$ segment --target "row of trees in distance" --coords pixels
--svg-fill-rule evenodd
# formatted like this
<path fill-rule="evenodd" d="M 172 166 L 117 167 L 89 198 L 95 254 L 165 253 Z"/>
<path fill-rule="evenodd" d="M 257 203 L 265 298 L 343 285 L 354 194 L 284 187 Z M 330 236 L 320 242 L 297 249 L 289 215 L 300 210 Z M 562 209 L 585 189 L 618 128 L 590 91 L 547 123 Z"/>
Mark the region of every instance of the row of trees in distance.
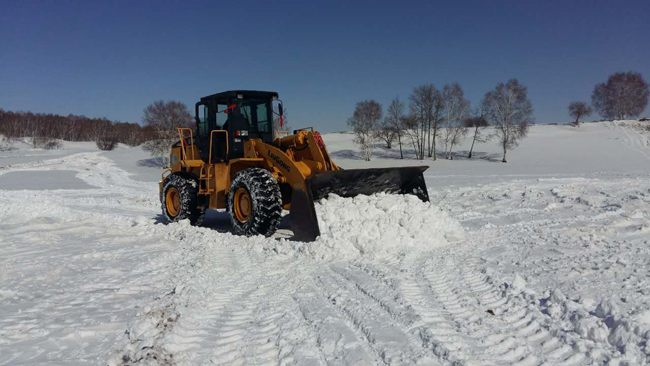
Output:
<path fill-rule="evenodd" d="M 44 114 L 28 112 L 13 112 L 0 109 L 0 134 L 4 135 L 4 144 L 8 146 L 13 141 L 20 138 L 29 138 L 33 148 L 55 149 L 61 146 L 61 140 L 72 141 L 95 141 L 99 147 L 105 149 L 111 149 L 118 143 L 123 143 L 132 146 L 137 146 L 149 138 L 153 138 L 155 131 L 149 127 L 143 127 L 136 123 L 116 122 L 103 118 L 91 118 L 84 116 L 70 114 L 66 116 L 55 114 Z"/>
<path fill-rule="evenodd" d="M 440 91 L 434 84 L 427 84 L 415 87 L 409 97 L 408 109 L 406 103 L 396 98 L 389 104 L 385 117 L 381 104 L 373 100 L 358 102 L 354 112 L 348 123 L 355 133 L 355 142 L 361 149 L 365 160 L 371 160 L 376 142 L 383 140 L 388 148 L 392 147 L 393 142 L 397 142 L 400 150 L 400 158 L 404 157 L 403 146 L 411 146 L 416 158 L 422 160 L 428 157 L 437 160 L 439 152 L 443 152 L 446 159 L 453 159 L 453 150 L 470 134 L 472 146 L 468 155 L 471 159 L 475 143 L 485 142 L 494 136 L 503 150 L 503 162 L 507 162 L 506 157 L 507 151 L 514 149 L 527 134 L 529 125 L 534 122 L 532 104 L 527 95 L 527 88 L 516 79 L 512 79 L 505 83 L 500 83 L 492 90 L 486 93 L 479 106 L 472 109 L 468 100 L 464 96 L 464 91 L 458 83 L 446 84 Z M 484 130 L 489 126 L 493 126 L 493 132 L 487 135 Z"/>

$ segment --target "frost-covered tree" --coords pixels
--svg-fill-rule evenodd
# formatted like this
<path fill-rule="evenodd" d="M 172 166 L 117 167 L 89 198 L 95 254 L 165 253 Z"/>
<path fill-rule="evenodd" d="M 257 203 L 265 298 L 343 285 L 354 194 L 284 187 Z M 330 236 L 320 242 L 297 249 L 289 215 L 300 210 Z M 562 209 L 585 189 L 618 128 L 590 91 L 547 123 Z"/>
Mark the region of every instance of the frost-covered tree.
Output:
<path fill-rule="evenodd" d="M 193 127 L 192 118 L 187 107 L 184 103 L 176 101 L 168 101 L 158 100 L 148 106 L 144 110 L 143 121 L 144 125 L 153 128 L 156 136 L 143 144 L 143 149 L 148 152 L 153 156 L 160 156 L 164 167 L 168 166 L 167 160 L 171 146 L 174 142 L 178 140 L 178 133 L 176 129 L 179 127 Z"/>
<path fill-rule="evenodd" d="M 444 106 L 444 116 L 442 122 L 442 132 L 440 135 L 443 144 L 444 142 L 446 158 L 450 160 L 453 159 L 453 150 L 454 146 L 461 143 L 468 131 L 464 123 L 470 107 L 470 102 L 464 98 L 464 92 L 461 86 L 457 83 L 443 86 L 442 99 Z"/>
<path fill-rule="evenodd" d="M 494 90 L 487 92 L 482 101 L 482 109 L 485 111 L 487 120 L 494 126 L 494 135 L 497 137 L 499 144 L 503 149 L 503 157 L 502 162 L 507 162 L 506 157 L 507 150 L 511 150 L 518 146 L 521 139 L 527 136 L 529 124 L 534 123 L 532 102 L 527 98 L 527 87 L 521 85 L 517 79 L 511 79 L 506 83 L 499 83 Z"/>
<path fill-rule="evenodd" d="M 640 73 L 630 71 L 625 73 L 616 73 L 610 76 L 606 83 L 601 83 L 596 85 L 592 94 L 592 103 L 596 111 L 605 118 L 610 119 L 625 119 L 639 116 L 645 109 L 648 104 L 648 100 L 650 93 L 649 86 Z"/>
<path fill-rule="evenodd" d="M 348 125 L 352 128 L 355 135 L 355 142 L 361 149 L 364 157 L 366 161 L 370 161 L 372 157 L 376 135 L 382 116 L 382 106 L 374 100 L 365 100 L 367 101 L 358 102 L 352 117 L 348 119 Z"/>
<path fill-rule="evenodd" d="M 397 140 L 400 151 L 400 158 L 403 159 L 403 154 L 402 141 L 404 136 L 406 132 L 407 127 L 404 122 L 405 103 L 399 100 L 399 98 L 394 98 L 391 102 L 387 110 L 387 113 L 384 120 L 384 124 L 390 127 L 394 131 L 395 137 Z"/>
<path fill-rule="evenodd" d="M 484 143 L 488 141 L 492 136 L 488 134 L 484 134 L 484 130 L 489 126 L 489 122 L 484 116 L 477 113 L 476 115 L 465 119 L 464 123 L 467 128 L 471 131 L 472 140 L 472 144 L 469 153 L 468 158 L 471 159 L 472 158 L 473 150 L 475 143 Z"/>
<path fill-rule="evenodd" d="M 586 103 L 581 101 L 571 102 L 568 108 L 569 115 L 575 119 L 574 126 L 579 126 L 579 121 L 581 117 L 585 117 L 591 115 L 593 112 L 593 108 Z"/>

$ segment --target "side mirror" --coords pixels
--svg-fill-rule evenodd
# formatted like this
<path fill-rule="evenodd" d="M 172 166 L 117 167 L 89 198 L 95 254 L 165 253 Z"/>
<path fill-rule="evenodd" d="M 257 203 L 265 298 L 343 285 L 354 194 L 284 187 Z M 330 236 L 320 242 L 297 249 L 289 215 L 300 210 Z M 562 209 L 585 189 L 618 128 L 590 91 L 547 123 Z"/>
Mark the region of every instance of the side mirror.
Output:
<path fill-rule="evenodd" d="M 282 116 L 283 116 L 283 105 L 281 103 L 278 105 L 279 115 Z"/>

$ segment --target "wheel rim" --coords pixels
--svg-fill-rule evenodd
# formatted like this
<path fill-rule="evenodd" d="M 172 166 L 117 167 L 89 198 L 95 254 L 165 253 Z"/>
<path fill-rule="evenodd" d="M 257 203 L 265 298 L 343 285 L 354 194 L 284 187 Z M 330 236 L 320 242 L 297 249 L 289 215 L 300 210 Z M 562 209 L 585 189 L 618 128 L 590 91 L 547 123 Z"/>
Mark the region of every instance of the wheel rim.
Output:
<path fill-rule="evenodd" d="M 174 217 L 178 215 L 180 211 L 181 207 L 180 193 L 175 187 L 171 187 L 167 190 L 166 197 L 166 207 L 168 212 L 170 216 Z"/>
<path fill-rule="evenodd" d="M 252 202 L 251 197 L 249 193 L 246 189 L 242 188 L 238 188 L 235 193 L 234 198 L 234 210 L 237 220 L 243 223 L 247 221 L 250 217 L 252 212 Z"/>

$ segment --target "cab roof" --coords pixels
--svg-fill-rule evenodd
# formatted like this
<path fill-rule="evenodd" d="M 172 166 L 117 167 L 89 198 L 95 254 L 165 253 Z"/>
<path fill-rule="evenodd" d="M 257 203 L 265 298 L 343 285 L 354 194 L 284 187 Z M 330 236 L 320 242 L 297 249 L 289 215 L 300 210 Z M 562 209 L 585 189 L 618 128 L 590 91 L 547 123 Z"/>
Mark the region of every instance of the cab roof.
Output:
<path fill-rule="evenodd" d="M 243 95 L 244 99 L 251 98 L 260 98 L 265 99 L 274 97 L 278 97 L 278 93 L 270 91 L 244 90 L 231 90 L 206 96 L 201 98 L 201 101 L 211 100 L 215 99 L 218 101 L 228 101 L 228 102 L 232 99 L 236 98 L 238 94 Z"/>

